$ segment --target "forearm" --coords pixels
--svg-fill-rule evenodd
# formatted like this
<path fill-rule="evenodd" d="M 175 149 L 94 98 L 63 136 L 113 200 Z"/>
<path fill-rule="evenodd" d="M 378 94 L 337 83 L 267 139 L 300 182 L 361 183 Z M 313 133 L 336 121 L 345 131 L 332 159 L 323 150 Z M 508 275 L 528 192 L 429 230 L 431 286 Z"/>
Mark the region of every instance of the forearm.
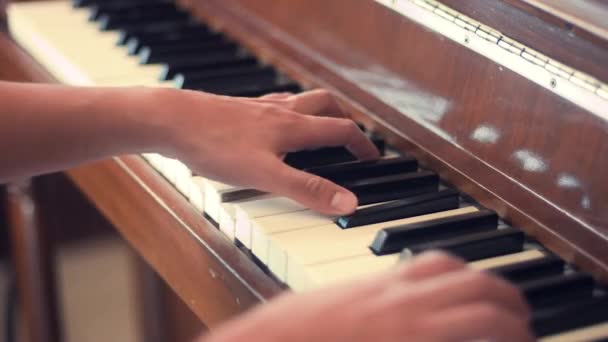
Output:
<path fill-rule="evenodd" d="M 145 104 L 153 98 L 155 90 L 108 88 L 77 88 L 54 85 L 23 84 L 0 82 L 0 183 L 14 178 L 61 170 L 85 162 L 92 161 L 115 155 L 148 151 L 154 148 L 154 141 L 157 141 L 162 130 L 154 128 L 161 125 L 154 115 L 144 112 Z"/>

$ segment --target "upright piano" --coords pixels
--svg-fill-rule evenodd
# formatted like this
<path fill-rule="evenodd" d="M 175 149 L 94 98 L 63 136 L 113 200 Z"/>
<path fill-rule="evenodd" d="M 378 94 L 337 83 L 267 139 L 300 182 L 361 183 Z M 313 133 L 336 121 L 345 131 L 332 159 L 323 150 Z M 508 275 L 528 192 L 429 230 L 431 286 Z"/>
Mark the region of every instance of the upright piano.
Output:
<path fill-rule="evenodd" d="M 608 4 L 600 0 L 334 0 L 232 0 L 52 0 L 12 4 L 8 9 L 8 34 L 0 37 L 3 53 L 14 62 L 10 65 L 23 81 L 56 82 L 78 86 L 138 86 L 192 89 L 233 96 L 259 96 L 274 92 L 297 92 L 317 87 L 328 88 L 385 154 L 378 162 L 358 162 L 343 147 L 294 152 L 285 156 L 288 164 L 333 180 L 355 191 L 363 206 L 348 217 L 321 216 L 285 198 L 224 184 L 196 175 L 182 162 L 154 153 L 118 157 L 66 171 L 73 182 L 207 325 L 213 326 L 285 290 L 307 291 L 342 280 L 370 277 L 427 249 L 443 249 L 465 258 L 474 267 L 498 274 L 519 286 L 533 309 L 532 328 L 543 341 L 596 341 L 608 339 L 608 183 L 605 177 L 608 163 Z"/>

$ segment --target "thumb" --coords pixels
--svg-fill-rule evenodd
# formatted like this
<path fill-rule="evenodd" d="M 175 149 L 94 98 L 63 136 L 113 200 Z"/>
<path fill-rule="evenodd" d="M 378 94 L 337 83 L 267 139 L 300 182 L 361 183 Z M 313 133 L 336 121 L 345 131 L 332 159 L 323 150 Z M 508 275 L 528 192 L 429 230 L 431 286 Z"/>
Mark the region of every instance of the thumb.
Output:
<path fill-rule="evenodd" d="M 263 177 L 267 183 L 263 190 L 288 197 L 307 207 L 324 214 L 331 215 L 345 215 L 354 212 L 357 206 L 357 199 L 355 195 L 346 189 L 330 181 L 317 176 L 291 167 L 278 160 L 270 165 L 270 172 L 266 174 L 272 174 L 272 177 Z"/>

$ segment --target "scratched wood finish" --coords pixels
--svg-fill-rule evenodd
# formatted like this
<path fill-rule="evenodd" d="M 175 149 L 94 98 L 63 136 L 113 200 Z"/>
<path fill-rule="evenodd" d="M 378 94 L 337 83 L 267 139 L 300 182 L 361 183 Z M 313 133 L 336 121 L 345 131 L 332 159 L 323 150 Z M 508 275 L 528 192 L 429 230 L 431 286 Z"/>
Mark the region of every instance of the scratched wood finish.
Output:
<path fill-rule="evenodd" d="M 446 5 L 450 6 L 464 14 L 474 18 L 478 21 L 496 29 L 506 35 L 545 54 L 550 57 L 574 68 L 592 75 L 608 83 L 608 37 L 601 38 L 582 33 L 581 28 L 560 18 L 554 18 L 554 20 L 543 20 L 546 16 L 540 11 L 518 0 L 469 0 L 465 1 L 455 0 L 442 0 Z M 602 7 L 595 10 L 608 19 L 608 2 Z"/>
<path fill-rule="evenodd" d="M 402 150 L 411 152 L 451 182 L 515 224 L 522 227 L 565 258 L 604 277 L 608 274 L 606 194 L 608 190 L 600 172 L 608 167 L 605 122 L 544 89 L 480 56 L 421 27 L 383 7 L 368 0 L 333 1 L 295 0 L 280 2 L 265 0 L 206 1 L 182 0 L 198 16 L 208 19 L 306 85 L 322 85 L 332 89 L 369 125 L 387 134 Z M 117 223 L 136 220 L 109 200 L 108 188 L 120 185 L 141 195 L 130 199 L 139 210 L 159 215 L 158 219 L 165 220 L 188 212 L 187 206 L 165 183 L 157 184 L 173 211 L 150 202 L 137 179 L 120 174 L 133 167 L 144 176 L 143 184 L 147 184 L 152 176 L 133 164 L 126 167 L 115 160 L 69 173 L 93 200 L 106 206 L 106 211 Z M 152 264 L 163 265 L 153 240 L 140 232 L 131 230 L 122 232 L 148 251 Z M 406 116 L 378 98 L 378 94 L 370 91 L 377 87 L 400 98 L 408 109 Z M 493 133 L 494 141 L 473 140 L 480 128 Z M 87 174 L 107 180 L 105 187 L 87 180 Z M 241 264 L 245 275 L 258 272 L 252 264 Z M 190 240 L 178 240 L 189 246 L 196 246 Z M 179 293 L 193 293 L 186 285 Z M 190 256 L 202 257 L 193 249 Z M 164 276 L 167 280 L 172 273 L 169 269 Z M 195 312 L 205 311 L 193 304 Z M 438 104 L 440 110 L 427 104 Z"/>
<path fill-rule="evenodd" d="M 606 20 L 608 9 L 608 3 L 604 0 L 587 0 L 583 1 L 575 0 L 509 0 L 513 2 L 517 1 L 542 11 L 571 24 L 571 25 L 594 35 L 601 39 L 608 41 L 608 20 Z"/>
<path fill-rule="evenodd" d="M 67 172 L 70 177 L 112 223 L 125 238 L 160 275 L 204 323 L 211 327 L 278 293 L 281 288 L 256 267 L 250 260 L 207 221 L 161 177 L 152 170 L 139 156 L 126 156 L 74 169 Z"/>
<path fill-rule="evenodd" d="M 69 171 L 67 175 L 126 239 L 140 255 L 144 258 L 204 323 L 211 328 L 223 321 L 281 292 L 282 288 L 273 280 L 265 274 L 247 257 L 230 242 L 142 159 L 136 155 L 112 159 Z M 0 75 L 11 80 L 43 82 L 54 82 L 51 76 L 9 38 L 0 32 L 0 60 L 6 61 L 0 67 Z"/>
<path fill-rule="evenodd" d="M 413 153 L 451 182 L 532 235 L 559 254 L 604 278 L 608 278 L 608 255 L 604 252 L 608 246 L 608 186 L 602 173 L 608 166 L 608 140 L 605 122 L 588 112 L 463 47 L 421 27 L 376 3 L 363 0 L 338 1 L 302 0 L 279 2 L 268 0 L 243 0 L 227 2 L 219 0 L 186 0 L 181 3 L 202 18 L 211 22 L 292 76 L 308 85 L 320 85 L 333 89 L 351 109 L 357 109 L 377 129 L 390 135 L 403 150 Z M 379 98 L 378 89 L 401 100 L 406 116 Z M 602 64 L 593 66 L 606 74 L 606 66 Z M 444 111 L 436 113 L 436 104 L 444 104 Z M 476 136 L 488 132 L 486 142 Z"/>

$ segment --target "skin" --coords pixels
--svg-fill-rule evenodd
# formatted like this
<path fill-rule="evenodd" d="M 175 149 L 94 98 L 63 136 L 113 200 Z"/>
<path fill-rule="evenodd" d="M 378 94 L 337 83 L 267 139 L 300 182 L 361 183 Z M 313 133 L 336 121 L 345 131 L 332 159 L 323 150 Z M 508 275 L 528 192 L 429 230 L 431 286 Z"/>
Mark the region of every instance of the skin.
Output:
<path fill-rule="evenodd" d="M 327 215 L 351 213 L 357 205 L 356 197 L 344 188 L 328 181 L 292 168 L 283 163 L 281 158 L 287 152 L 324 146 L 347 146 L 360 160 L 379 158 L 379 152 L 351 120 L 345 118 L 335 101 L 326 91 L 320 90 L 297 95 L 279 94 L 257 99 L 223 97 L 198 92 L 167 89 L 72 88 L 52 85 L 31 85 L 0 82 L 0 99 L 2 114 L 0 156 L 0 182 L 20 177 L 61 170 L 86 162 L 129 153 L 158 152 L 182 160 L 197 173 L 214 179 L 284 195 Z"/>
<path fill-rule="evenodd" d="M 198 342 L 267 341 L 337 341 L 354 342 L 373 341 L 382 342 L 397 341 L 420 342 L 460 342 L 467 341 L 526 342 L 535 340 L 528 330 L 529 309 L 516 289 L 499 279 L 470 269 L 462 262 L 444 254 L 431 252 L 399 266 L 394 270 L 354 284 L 346 283 L 302 295 L 286 294 L 274 300 L 272 305 L 262 306 L 236 319 L 204 337 Z"/>
<path fill-rule="evenodd" d="M 286 152 L 325 146 L 345 146 L 362 160 L 379 158 L 378 151 L 351 120 L 346 118 L 329 92 L 319 90 L 298 94 L 275 94 L 256 99 L 232 98 L 182 90 L 135 88 L 74 88 L 56 85 L 37 85 L 0 82 L 0 183 L 59 170 L 112 156 L 133 153 L 156 152 L 182 160 L 196 172 L 210 178 L 271 192 L 291 198 L 322 213 L 338 215 L 352 212 L 357 204 L 356 196 L 334 183 L 292 168 L 281 162 Z M 504 341 L 534 341 L 528 330 L 529 310 L 517 289 L 499 279 L 467 268 L 463 262 L 442 254 L 431 253 L 371 279 L 343 284 L 300 295 L 288 293 L 226 324 L 200 340 L 207 342 L 254 341 L 381 341 L 474 341 L 481 340 Z"/>

